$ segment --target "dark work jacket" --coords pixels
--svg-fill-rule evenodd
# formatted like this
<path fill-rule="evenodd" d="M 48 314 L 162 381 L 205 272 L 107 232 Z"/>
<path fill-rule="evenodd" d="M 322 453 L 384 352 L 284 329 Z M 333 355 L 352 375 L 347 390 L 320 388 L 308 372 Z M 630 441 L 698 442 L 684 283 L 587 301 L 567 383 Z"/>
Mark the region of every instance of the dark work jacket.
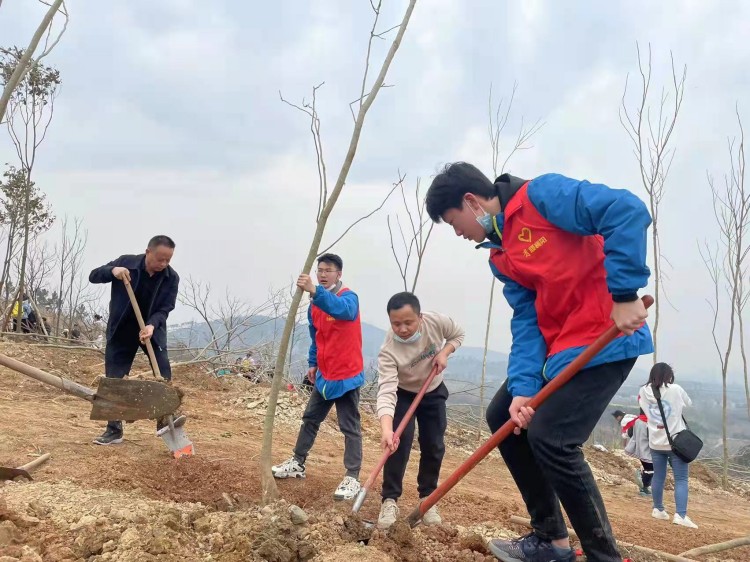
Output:
<path fill-rule="evenodd" d="M 121 281 L 113 277 L 112 273 L 113 267 L 126 267 L 130 272 L 132 286 L 136 291 L 142 274 L 141 266 L 146 254 L 139 255 L 124 255 L 109 263 L 93 270 L 89 276 L 89 282 L 94 283 L 112 283 L 107 330 L 107 343 L 115 340 L 117 328 L 132 306 L 124 285 Z M 167 340 L 167 327 L 166 322 L 169 313 L 174 309 L 178 293 L 179 276 L 172 267 L 168 265 L 156 287 L 151 302 L 146 310 L 141 310 L 146 324 L 154 326 L 153 342 L 160 347 L 166 348 Z"/>

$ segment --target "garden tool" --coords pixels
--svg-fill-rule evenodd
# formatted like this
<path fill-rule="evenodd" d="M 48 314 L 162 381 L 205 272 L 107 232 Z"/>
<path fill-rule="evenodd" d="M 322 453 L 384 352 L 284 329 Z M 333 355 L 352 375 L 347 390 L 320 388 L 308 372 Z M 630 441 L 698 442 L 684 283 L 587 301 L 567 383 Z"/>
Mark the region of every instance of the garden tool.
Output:
<path fill-rule="evenodd" d="M 175 420 L 172 410 L 160 420 L 166 422 L 165 426 L 157 430 L 157 436 L 161 437 L 171 452 L 174 458 L 179 458 L 183 456 L 190 456 L 194 454 L 194 446 L 185 433 L 183 427 L 187 417 L 180 415 Z M 127 292 L 129 297 L 141 331 L 145 328 L 145 323 L 131 285 L 128 280 L 123 280 Z M 156 359 L 152 344 L 149 338 L 145 343 L 151 366 L 153 375 L 158 381 L 163 381 Z M 160 382 L 163 386 L 168 387 L 166 383 Z"/>
<path fill-rule="evenodd" d="M 155 381 L 122 380 L 99 377 L 96 390 L 59 376 L 51 374 L 7 356 L 0 354 L 0 365 L 25 375 L 77 397 L 91 402 L 92 406 L 90 420 L 101 420 L 124 419 L 132 420 L 147 419 L 158 419 L 173 412 L 180 406 L 181 398 L 175 389 Z"/>

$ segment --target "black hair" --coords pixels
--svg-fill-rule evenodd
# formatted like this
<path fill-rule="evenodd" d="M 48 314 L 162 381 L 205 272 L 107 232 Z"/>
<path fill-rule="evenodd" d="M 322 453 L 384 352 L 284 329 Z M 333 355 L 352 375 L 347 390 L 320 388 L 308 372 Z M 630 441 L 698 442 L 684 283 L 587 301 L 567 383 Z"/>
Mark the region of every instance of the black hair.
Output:
<path fill-rule="evenodd" d="M 427 192 L 425 199 L 426 209 L 431 219 L 435 222 L 440 222 L 443 214 L 450 209 L 461 209 L 463 204 L 463 198 L 465 194 L 470 193 L 488 199 L 497 196 L 497 191 L 492 181 L 473 165 L 465 162 L 455 162 L 445 166 L 440 173 L 435 176 Z"/>
<path fill-rule="evenodd" d="M 318 264 L 323 263 L 327 263 L 332 265 L 336 267 L 339 271 L 343 271 L 343 263 L 342 259 L 337 254 L 327 253 L 320 256 L 317 261 Z"/>
<path fill-rule="evenodd" d="M 156 235 L 150 239 L 148 245 L 148 249 L 152 250 L 159 246 L 164 246 L 171 249 L 175 249 L 175 243 L 169 236 L 163 235 Z"/>
<path fill-rule="evenodd" d="M 669 384 L 674 383 L 674 373 L 672 367 L 666 363 L 661 362 L 655 364 L 652 368 L 650 372 L 648 383 L 650 385 L 655 389 L 663 386 L 667 387 Z"/>
<path fill-rule="evenodd" d="M 401 292 L 392 296 L 387 303 L 387 314 L 394 310 L 398 310 L 406 306 L 410 306 L 418 316 L 421 312 L 421 306 L 417 296 L 410 292 Z"/>

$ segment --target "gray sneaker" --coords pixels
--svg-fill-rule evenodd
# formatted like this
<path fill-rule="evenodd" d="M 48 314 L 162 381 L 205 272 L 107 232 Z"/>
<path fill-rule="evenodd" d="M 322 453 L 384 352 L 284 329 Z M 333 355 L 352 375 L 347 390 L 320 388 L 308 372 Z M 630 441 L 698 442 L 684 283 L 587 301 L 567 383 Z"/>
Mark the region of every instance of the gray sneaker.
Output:
<path fill-rule="evenodd" d="M 426 511 L 422 517 L 422 523 L 426 526 L 433 526 L 442 524 L 442 519 L 437 510 L 436 506 L 433 505 L 431 508 Z M 421 499 L 420 504 L 425 500 Z"/>
<path fill-rule="evenodd" d="M 399 510 L 397 503 L 394 499 L 385 499 L 382 504 L 377 524 L 377 528 L 385 530 L 395 523 L 398 518 Z"/>
<path fill-rule="evenodd" d="M 306 477 L 304 465 L 301 465 L 293 456 L 291 458 L 278 465 L 272 466 L 272 473 L 274 477 L 278 479 L 295 478 L 304 478 Z"/>

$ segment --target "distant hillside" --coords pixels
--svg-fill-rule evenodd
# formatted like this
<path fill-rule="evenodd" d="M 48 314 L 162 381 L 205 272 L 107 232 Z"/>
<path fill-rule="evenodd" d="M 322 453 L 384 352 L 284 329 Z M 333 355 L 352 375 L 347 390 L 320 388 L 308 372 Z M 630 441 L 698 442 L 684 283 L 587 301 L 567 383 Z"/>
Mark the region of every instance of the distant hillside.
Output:
<path fill-rule="evenodd" d="M 253 316 L 246 320 L 239 336 L 233 343 L 233 348 L 241 350 L 279 340 L 284 322 L 283 318 L 274 319 L 266 316 Z M 446 374 L 451 378 L 471 382 L 478 382 L 481 378 L 483 349 L 476 347 L 461 347 L 451 360 Z M 204 322 L 189 322 L 170 326 L 169 333 L 170 345 L 186 345 L 190 347 L 204 347 L 211 341 L 210 331 Z M 374 364 L 385 335 L 385 331 L 373 325 L 362 322 L 363 352 L 366 365 Z M 507 369 L 507 355 L 496 351 L 490 351 L 488 355 L 487 382 L 499 383 L 505 378 Z M 295 332 L 293 354 L 293 360 L 305 360 L 310 341 L 308 327 L 306 323 L 297 325 Z M 225 330 L 218 321 L 211 324 L 216 334 L 224 334 Z"/>

